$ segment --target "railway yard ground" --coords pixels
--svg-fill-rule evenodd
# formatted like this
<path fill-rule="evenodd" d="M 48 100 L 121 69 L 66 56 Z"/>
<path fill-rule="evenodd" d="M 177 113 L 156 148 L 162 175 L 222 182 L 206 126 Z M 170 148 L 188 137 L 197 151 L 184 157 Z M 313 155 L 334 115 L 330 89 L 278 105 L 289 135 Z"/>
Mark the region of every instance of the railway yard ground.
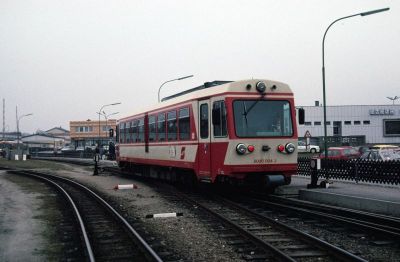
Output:
<path fill-rule="evenodd" d="M 98 193 L 120 212 L 153 248 L 162 248 L 163 260 L 186 261 L 234 261 L 257 260 L 255 256 L 244 256 L 246 248 L 239 247 L 243 240 L 230 238 L 223 228 L 202 211 L 200 206 L 183 201 L 173 193 L 176 188 L 166 183 L 150 182 L 135 177 L 118 175 L 108 172 L 102 172 L 97 176 L 93 176 L 93 167 L 38 160 L 20 161 L 8 161 L 0 158 L 0 168 L 32 170 L 64 177 L 80 182 Z M 76 247 L 70 245 L 71 240 L 65 233 L 61 225 L 68 227 L 69 223 L 64 216 L 60 198 L 52 187 L 35 179 L 10 173 L 5 170 L 0 170 L 0 255 L 0 261 L 29 261 L 62 260 L 76 251 Z M 306 189 L 311 178 L 294 176 L 291 185 L 279 188 L 274 195 L 290 199 L 301 199 L 324 204 L 357 209 L 400 218 L 399 209 L 400 201 L 399 186 L 390 186 L 334 181 L 329 188 Z M 351 233 L 356 240 L 351 240 L 351 244 L 334 244 L 368 260 L 375 261 L 400 261 L 400 252 L 398 244 L 390 244 L 390 241 L 371 240 L 375 245 L 362 246 L 362 240 L 369 237 L 359 233 Z M 181 217 L 146 218 L 159 213 L 179 213 Z M 312 233 L 313 222 L 321 229 L 321 222 L 314 221 L 305 225 L 305 231 Z M 114 186 L 118 185 L 134 184 L 134 189 L 115 190 Z M 335 240 L 328 236 L 324 239 L 330 242 L 343 241 L 342 236 Z M 320 261 L 320 259 L 314 260 L 301 258 L 300 261 Z M 261 255 L 258 260 L 268 260 Z M 339 230 L 332 230 L 332 236 Z M 336 261 L 336 259 L 327 259 L 327 261 Z"/>

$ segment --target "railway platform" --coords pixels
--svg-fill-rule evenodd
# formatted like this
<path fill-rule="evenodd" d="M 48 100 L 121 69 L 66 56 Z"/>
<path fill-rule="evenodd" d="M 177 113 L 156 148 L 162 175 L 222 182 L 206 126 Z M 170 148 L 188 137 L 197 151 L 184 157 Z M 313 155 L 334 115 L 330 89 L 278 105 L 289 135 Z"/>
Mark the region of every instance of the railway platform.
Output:
<path fill-rule="evenodd" d="M 299 199 L 302 200 L 337 206 L 393 216 L 400 217 L 400 185 L 388 185 L 372 183 L 358 183 L 350 181 L 332 180 L 329 188 L 319 188 L 307 189 L 307 186 L 310 182 L 310 177 L 298 176 L 293 176 L 291 185 L 281 187 L 277 190 L 277 194 L 283 195 L 298 194 Z"/>

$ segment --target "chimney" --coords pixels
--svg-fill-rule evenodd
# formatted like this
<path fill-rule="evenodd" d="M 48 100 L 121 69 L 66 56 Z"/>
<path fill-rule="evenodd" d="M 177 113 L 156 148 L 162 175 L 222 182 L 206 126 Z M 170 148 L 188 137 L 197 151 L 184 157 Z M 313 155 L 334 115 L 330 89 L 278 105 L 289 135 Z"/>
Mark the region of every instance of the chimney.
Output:
<path fill-rule="evenodd" d="M 315 101 L 315 106 L 318 107 L 319 105 L 319 101 Z"/>

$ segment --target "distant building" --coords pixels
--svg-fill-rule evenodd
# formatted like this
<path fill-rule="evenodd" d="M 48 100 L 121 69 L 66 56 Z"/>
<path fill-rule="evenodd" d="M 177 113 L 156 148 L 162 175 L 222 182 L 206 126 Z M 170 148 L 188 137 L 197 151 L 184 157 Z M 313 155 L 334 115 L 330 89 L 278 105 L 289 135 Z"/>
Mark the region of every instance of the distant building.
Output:
<path fill-rule="evenodd" d="M 60 126 L 61 127 L 55 127 L 50 129 L 46 131 L 44 131 L 45 134 L 50 135 L 55 137 L 59 137 L 64 138 L 65 142 L 66 143 L 70 143 L 70 131 L 65 129 Z"/>
<path fill-rule="evenodd" d="M 80 147 L 90 147 L 96 145 L 99 141 L 101 145 L 107 145 L 110 140 L 115 142 L 115 138 L 109 138 L 109 129 L 116 129 L 116 119 L 111 119 L 106 121 L 94 121 L 90 120 L 84 121 L 70 121 L 70 133 L 71 143 L 75 148 Z M 98 129 L 100 124 L 100 130 Z"/>
<path fill-rule="evenodd" d="M 18 132 L 0 132 L 0 142 L 1 140 L 8 141 L 12 141 L 17 140 L 18 134 Z M 19 132 L 19 137 L 21 137 L 21 132 Z M 3 138 L 4 136 L 4 140 Z"/>
<path fill-rule="evenodd" d="M 24 145 L 26 145 L 31 153 L 34 152 L 51 150 L 52 151 L 61 149 L 61 148 L 65 143 L 65 139 L 61 137 L 57 137 L 44 134 L 32 134 L 34 135 L 30 135 L 22 137 L 21 140 L 22 141 Z"/>
<path fill-rule="evenodd" d="M 326 106 L 327 116 L 327 128 L 328 144 L 332 146 L 344 144 L 354 145 L 369 144 L 400 144 L 400 105 L 345 105 L 341 106 Z M 298 135 L 300 139 L 304 139 L 304 136 L 307 131 L 311 134 L 311 140 L 315 143 L 323 144 L 324 129 L 323 120 L 323 107 L 316 104 L 316 106 L 301 106 L 305 111 L 305 124 L 298 127 Z"/>

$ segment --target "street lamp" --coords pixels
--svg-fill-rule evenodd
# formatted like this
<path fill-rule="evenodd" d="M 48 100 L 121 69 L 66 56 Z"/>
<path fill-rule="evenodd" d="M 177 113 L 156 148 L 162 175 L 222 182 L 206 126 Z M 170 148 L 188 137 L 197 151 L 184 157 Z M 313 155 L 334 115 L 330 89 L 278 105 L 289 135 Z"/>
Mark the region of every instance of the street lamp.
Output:
<path fill-rule="evenodd" d="M 188 78 L 194 77 L 192 76 L 194 75 L 189 75 L 189 76 L 182 77 L 166 81 L 159 87 L 158 94 L 158 102 L 160 102 L 160 91 L 163 85 L 169 82 L 181 80 Z"/>
<path fill-rule="evenodd" d="M 118 105 L 122 103 L 118 102 L 116 103 L 115 103 L 103 105 L 97 113 L 99 114 L 99 118 L 98 127 L 99 127 L 98 134 L 99 135 L 98 142 L 98 147 L 100 147 L 100 138 L 101 140 L 100 133 L 100 117 L 101 113 L 105 107 L 110 106 Z"/>
<path fill-rule="evenodd" d="M 326 114 L 326 103 L 325 82 L 325 60 L 324 56 L 325 54 L 324 47 L 326 35 L 330 27 L 337 22 L 341 20 L 357 16 L 365 16 L 374 14 L 386 11 L 387 11 L 391 8 L 382 8 L 384 9 L 379 9 L 360 13 L 340 18 L 334 21 L 329 25 L 324 34 L 322 44 L 322 67 L 323 87 L 323 103 L 324 123 L 324 148 L 325 158 L 327 158 L 327 151 L 328 153 L 327 146 L 327 135 Z"/>
<path fill-rule="evenodd" d="M 393 102 L 393 106 L 395 104 L 395 100 L 400 99 L 400 97 L 398 96 L 394 96 L 396 97 L 386 97 Z"/>
<path fill-rule="evenodd" d="M 106 121 L 106 128 L 108 127 L 107 120 L 108 122 L 108 117 L 114 115 L 118 114 L 120 112 L 109 113 L 111 114 L 106 114 L 104 110 L 101 114 L 102 115 L 103 115 Z M 107 130 L 106 131 L 107 133 Z"/>
<path fill-rule="evenodd" d="M 19 130 L 19 123 L 21 119 L 28 116 L 32 116 L 34 114 L 32 113 L 28 113 L 30 114 L 26 114 L 21 116 L 17 118 L 17 150 L 18 150 L 17 154 L 19 154 L 20 148 L 19 144 L 20 144 L 19 140 L 20 141 L 19 135 L 20 137 L 19 133 L 20 135 Z"/>

